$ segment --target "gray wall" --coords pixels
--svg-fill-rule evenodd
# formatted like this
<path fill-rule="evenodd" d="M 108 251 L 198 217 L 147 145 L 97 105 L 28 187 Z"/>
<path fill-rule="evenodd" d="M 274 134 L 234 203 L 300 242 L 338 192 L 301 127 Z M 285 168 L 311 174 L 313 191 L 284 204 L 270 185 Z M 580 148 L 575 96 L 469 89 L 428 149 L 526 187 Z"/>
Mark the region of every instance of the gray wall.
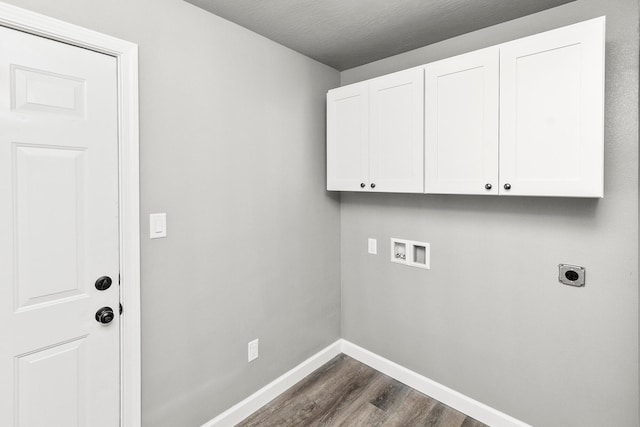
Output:
<path fill-rule="evenodd" d="M 337 196 L 325 193 L 324 150 L 325 92 L 339 83 L 338 72 L 180 0 L 10 0 L 13 4 L 140 44 L 142 300 L 143 425 L 187 427 L 204 423 L 340 337 L 339 235 L 339 208 Z M 149 212 L 168 212 L 168 238 L 150 241 L 147 237 Z M 247 365 L 247 342 L 259 337 L 261 358 Z"/>
<path fill-rule="evenodd" d="M 607 14 L 605 196 L 604 200 L 416 195 L 391 195 L 344 193 L 341 198 L 342 284 L 343 337 L 460 392 L 536 426 L 639 426 L 638 408 L 638 0 L 580 0 L 573 3 L 343 72 L 342 85 Z M 431 242 L 432 269 L 427 271 L 389 263 L 389 237 Z M 587 267 L 587 286 L 579 290 L 557 283 L 557 263 L 573 263 Z M 378 238 L 379 256 L 367 255 L 367 237 Z"/>

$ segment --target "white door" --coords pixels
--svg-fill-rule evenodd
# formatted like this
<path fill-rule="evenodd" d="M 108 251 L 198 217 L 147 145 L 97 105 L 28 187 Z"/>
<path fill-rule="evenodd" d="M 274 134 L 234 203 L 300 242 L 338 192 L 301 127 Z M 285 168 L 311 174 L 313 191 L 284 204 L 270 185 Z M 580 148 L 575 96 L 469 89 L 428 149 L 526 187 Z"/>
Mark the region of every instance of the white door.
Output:
<path fill-rule="evenodd" d="M 368 83 L 358 83 L 329 91 L 327 97 L 327 189 L 341 191 L 361 191 L 369 187 L 369 110 Z"/>
<path fill-rule="evenodd" d="M 422 193 L 424 189 L 424 145 L 423 141 L 424 131 L 424 73 L 422 68 L 413 68 L 369 81 L 370 113 L 370 144 L 369 148 L 370 164 L 370 189 L 381 192 L 407 192 Z"/>
<path fill-rule="evenodd" d="M 506 195 L 535 195 L 593 197 L 601 197 L 603 193 L 603 115 L 605 18 L 599 18 L 518 40 L 501 46 L 500 53 L 500 193 Z"/>
<path fill-rule="evenodd" d="M 499 102 L 499 49 L 495 47 L 458 56 L 433 63 L 425 66 L 425 193 L 472 194 L 498 194 L 498 140 Z"/>
<path fill-rule="evenodd" d="M 119 308 L 117 90 L 116 60 L 112 57 L 20 32 L 0 27 L 0 337 L 0 425 L 22 427 L 113 427 L 119 425 Z M 109 324 L 99 323 L 94 316 L 101 307 L 111 307 L 116 315 Z M 101 291 L 94 285 L 100 276 L 109 276 L 113 282 L 111 288 Z"/>

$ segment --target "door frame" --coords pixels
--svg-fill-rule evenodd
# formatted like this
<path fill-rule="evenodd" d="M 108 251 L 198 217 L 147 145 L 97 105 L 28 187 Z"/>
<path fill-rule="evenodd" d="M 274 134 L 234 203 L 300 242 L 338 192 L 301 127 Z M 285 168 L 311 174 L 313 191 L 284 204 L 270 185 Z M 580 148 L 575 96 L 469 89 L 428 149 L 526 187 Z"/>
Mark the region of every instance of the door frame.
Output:
<path fill-rule="evenodd" d="M 117 59 L 118 84 L 118 140 L 119 162 L 119 202 L 120 228 L 119 233 L 120 297 L 123 307 L 120 328 L 120 427 L 137 427 L 141 425 L 140 290 L 140 240 L 139 207 L 139 133 L 138 110 L 138 48 L 136 44 L 103 34 L 14 6 L 0 2 L 0 25 L 112 56 Z"/>

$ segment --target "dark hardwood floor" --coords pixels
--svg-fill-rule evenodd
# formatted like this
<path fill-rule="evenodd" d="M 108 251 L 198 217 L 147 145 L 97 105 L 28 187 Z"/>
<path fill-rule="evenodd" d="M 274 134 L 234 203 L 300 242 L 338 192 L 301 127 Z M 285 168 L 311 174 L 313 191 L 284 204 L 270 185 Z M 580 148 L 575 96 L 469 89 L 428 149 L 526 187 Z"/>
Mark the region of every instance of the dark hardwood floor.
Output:
<path fill-rule="evenodd" d="M 354 426 L 417 427 L 421 426 L 438 427 L 488 427 L 483 424 L 343 354 L 336 357 L 250 416 L 237 426 L 244 427 L 263 426 Z"/>

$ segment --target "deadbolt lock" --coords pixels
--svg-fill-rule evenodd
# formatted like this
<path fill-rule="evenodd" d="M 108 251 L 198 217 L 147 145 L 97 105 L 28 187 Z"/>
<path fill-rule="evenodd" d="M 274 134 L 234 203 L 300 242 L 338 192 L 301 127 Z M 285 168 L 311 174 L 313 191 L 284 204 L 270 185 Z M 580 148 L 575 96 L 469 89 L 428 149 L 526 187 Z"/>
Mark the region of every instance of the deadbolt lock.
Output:
<path fill-rule="evenodd" d="M 109 289 L 112 284 L 112 279 L 108 276 L 101 276 L 96 280 L 95 284 L 95 288 L 100 291 L 103 291 Z"/>

